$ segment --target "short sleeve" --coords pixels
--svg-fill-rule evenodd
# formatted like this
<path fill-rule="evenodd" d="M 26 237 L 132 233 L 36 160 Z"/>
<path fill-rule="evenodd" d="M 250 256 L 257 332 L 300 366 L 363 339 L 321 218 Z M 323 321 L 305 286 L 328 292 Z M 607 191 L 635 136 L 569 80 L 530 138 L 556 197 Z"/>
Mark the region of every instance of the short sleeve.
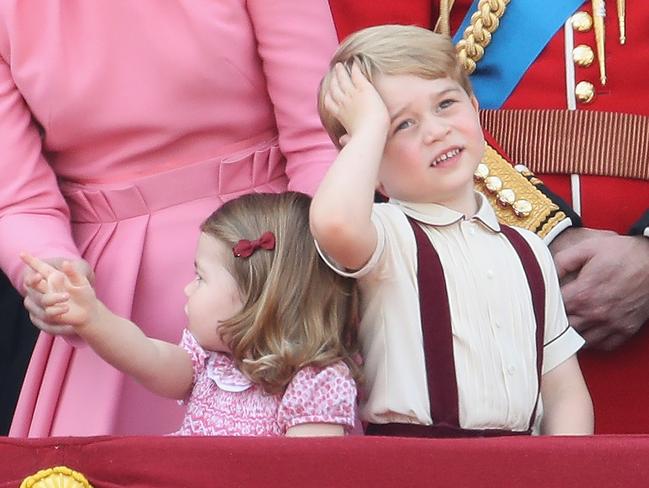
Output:
<path fill-rule="evenodd" d="M 195 384 L 198 376 L 205 370 L 207 360 L 210 354 L 202 348 L 193 335 L 188 329 L 184 329 L 182 335 L 179 345 L 182 348 L 190 355 L 193 371 L 193 379 L 192 383 Z"/>
<path fill-rule="evenodd" d="M 547 373 L 576 353 L 584 344 L 584 339 L 569 325 L 561 294 L 558 277 L 551 254 L 545 243 L 534 234 L 525 230 L 517 229 L 530 245 L 533 250 L 541 268 L 546 287 L 545 323 L 544 340 L 543 374 Z"/>
<path fill-rule="evenodd" d="M 288 386 L 282 398 L 278 413 L 278 420 L 283 432 L 296 425 L 312 423 L 342 424 L 347 432 L 354 428 L 357 389 L 348 367 L 341 361 L 324 368 L 306 367 L 299 371 Z"/>
<path fill-rule="evenodd" d="M 407 218 L 399 208 L 389 203 L 380 203 L 373 206 L 371 217 L 371 221 L 375 228 L 377 237 L 377 245 L 367 263 L 360 269 L 353 271 L 344 269 L 328 257 L 320 248 L 316 241 L 316 247 L 321 257 L 329 267 L 342 276 L 358 279 L 371 275 L 375 278 L 384 279 L 393 273 L 395 268 L 406 262 L 411 261 L 410 256 L 416 256 L 416 243 Z"/>

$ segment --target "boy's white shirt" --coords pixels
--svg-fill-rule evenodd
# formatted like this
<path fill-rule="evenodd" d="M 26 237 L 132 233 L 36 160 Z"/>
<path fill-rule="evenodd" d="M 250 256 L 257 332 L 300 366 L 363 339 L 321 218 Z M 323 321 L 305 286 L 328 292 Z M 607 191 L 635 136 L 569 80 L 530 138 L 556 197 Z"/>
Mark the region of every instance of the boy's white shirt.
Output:
<path fill-rule="evenodd" d="M 331 267 L 342 275 L 358 278 L 361 291 L 362 311 L 360 334 L 364 354 L 367 395 L 361 406 L 361 419 L 374 423 L 397 422 L 431 424 L 418 298 L 416 244 L 406 214 L 426 224 L 424 230 L 437 250 L 445 272 L 453 330 L 455 363 L 460 403 L 460 425 L 472 429 L 495 428 L 526 430 L 537 394 L 535 325 L 530 292 L 520 260 L 504 235 L 498 232 L 500 227 L 494 212 L 484 196 L 476 192 L 480 208 L 473 218 L 466 220 L 462 214 L 436 204 L 414 204 L 392 200 L 388 204 L 374 204 L 372 218 L 378 236 L 377 245 L 368 263 L 359 270 L 351 273 L 341 269 L 321 254 Z M 516 228 L 531 246 L 541 267 L 546 285 L 546 321 L 543 372 L 548 372 L 579 350 L 584 341 L 568 324 L 551 255 L 543 242 L 535 234 Z"/>

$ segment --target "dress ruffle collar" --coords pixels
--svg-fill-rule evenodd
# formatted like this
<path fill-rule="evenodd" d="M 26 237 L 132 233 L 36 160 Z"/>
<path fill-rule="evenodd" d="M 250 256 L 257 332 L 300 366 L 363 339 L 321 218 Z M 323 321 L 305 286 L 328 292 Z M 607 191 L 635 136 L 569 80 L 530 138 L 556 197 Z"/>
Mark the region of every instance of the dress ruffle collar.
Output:
<path fill-rule="evenodd" d="M 236 366 L 232 358 L 224 353 L 212 352 L 206 363 L 206 375 L 222 390 L 230 392 L 241 392 L 250 388 L 253 384 Z"/>

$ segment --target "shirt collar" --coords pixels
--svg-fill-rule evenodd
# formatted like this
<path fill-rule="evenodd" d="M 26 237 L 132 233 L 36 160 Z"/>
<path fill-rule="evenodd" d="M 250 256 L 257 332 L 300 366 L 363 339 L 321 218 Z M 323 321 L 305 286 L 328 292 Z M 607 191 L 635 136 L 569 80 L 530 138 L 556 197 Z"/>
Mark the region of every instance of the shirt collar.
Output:
<path fill-rule="evenodd" d="M 402 201 L 390 198 L 389 202 L 399 207 L 405 214 L 414 219 L 433 226 L 448 226 L 453 224 L 462 220 L 477 220 L 494 232 L 500 232 L 500 227 L 495 212 L 485 196 L 479 192 L 474 192 L 478 205 L 478 210 L 475 215 L 467 219 L 466 215 L 441 205 L 433 203 L 415 203 Z"/>

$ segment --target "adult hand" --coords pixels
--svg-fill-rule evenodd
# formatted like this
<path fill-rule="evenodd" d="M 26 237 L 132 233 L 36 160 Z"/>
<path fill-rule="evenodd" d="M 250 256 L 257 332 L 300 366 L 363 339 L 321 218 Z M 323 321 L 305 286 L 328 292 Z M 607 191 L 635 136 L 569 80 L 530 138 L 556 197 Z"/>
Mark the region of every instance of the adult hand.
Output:
<path fill-rule="evenodd" d="M 649 239 L 638 236 L 620 236 L 612 232 L 589 229 L 574 229 L 572 233 L 551 247 L 554 253 L 554 259 L 561 282 L 561 289 L 570 324 L 580 332 L 589 346 L 607 350 L 614 349 L 636 333 L 649 317 Z"/>
<path fill-rule="evenodd" d="M 55 320 L 47 317 L 42 300 L 43 294 L 47 291 L 42 281 L 44 277 L 26 265 L 23 277 L 23 285 L 26 292 L 24 302 L 25 307 L 29 313 L 32 323 L 41 330 L 53 335 L 75 335 L 74 329 L 71 326 L 58 324 Z M 82 259 L 73 259 L 58 257 L 41 260 L 60 270 L 63 262 L 66 261 L 70 262 L 78 274 L 86 277 L 91 284 L 94 280 L 94 274 L 88 262 Z"/>

